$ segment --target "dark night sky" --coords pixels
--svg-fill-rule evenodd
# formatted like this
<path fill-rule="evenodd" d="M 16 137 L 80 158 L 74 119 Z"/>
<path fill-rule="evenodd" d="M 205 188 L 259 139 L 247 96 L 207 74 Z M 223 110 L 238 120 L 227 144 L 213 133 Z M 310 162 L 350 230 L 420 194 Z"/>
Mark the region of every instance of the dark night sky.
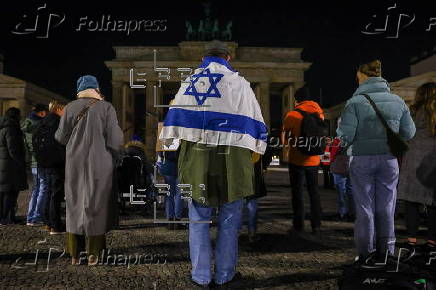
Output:
<path fill-rule="evenodd" d="M 8 7 L 2 7 L 0 14 L 0 48 L 5 58 L 5 73 L 34 83 L 70 98 L 74 97 L 75 81 L 82 74 L 94 74 L 100 79 L 103 93 L 110 97 L 111 89 L 110 84 L 111 74 L 102 62 L 114 58 L 113 45 L 176 45 L 185 38 L 185 19 L 197 20 L 203 17 L 202 1 L 116 1 L 117 3 L 93 5 L 88 1 L 55 1 L 13 1 L 8 3 Z M 387 39 L 385 35 L 365 35 L 360 32 L 375 13 L 380 16 L 379 21 L 386 15 L 386 9 L 396 1 L 362 1 L 358 2 L 352 1 L 345 3 L 330 1 L 321 4 L 317 1 L 213 1 L 213 15 L 223 21 L 233 20 L 234 28 L 233 38 L 241 46 L 300 47 L 304 47 L 303 60 L 314 63 L 307 72 L 305 78 L 314 95 L 318 95 L 321 87 L 324 106 L 334 105 L 348 98 L 355 88 L 355 64 L 358 54 L 375 51 L 382 57 L 384 77 L 390 81 L 395 81 L 409 75 L 409 66 L 410 58 L 436 46 L 436 24 L 431 32 L 426 32 L 431 17 L 436 17 L 436 5 L 426 4 L 415 5 L 416 1 L 398 3 L 394 16 L 403 13 L 416 16 L 415 21 L 408 27 L 401 30 L 398 39 Z M 125 32 L 92 32 L 76 31 L 81 16 L 86 16 L 90 19 L 100 19 L 102 14 L 109 15 L 114 19 L 167 19 L 167 28 L 166 32 L 137 32 L 127 36 Z M 49 39 L 38 39 L 33 35 L 15 35 L 10 32 L 22 19 L 23 14 L 32 14 L 41 3 L 47 3 L 49 13 L 66 14 L 65 22 L 50 31 Z M 390 34 L 395 34 L 394 24 L 390 24 Z"/>

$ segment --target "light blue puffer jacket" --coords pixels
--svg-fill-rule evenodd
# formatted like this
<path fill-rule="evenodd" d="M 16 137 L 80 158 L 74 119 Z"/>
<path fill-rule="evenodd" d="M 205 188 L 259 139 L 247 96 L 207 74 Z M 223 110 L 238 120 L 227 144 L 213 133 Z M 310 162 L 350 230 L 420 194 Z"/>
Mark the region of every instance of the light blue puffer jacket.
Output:
<path fill-rule="evenodd" d="M 365 155 L 377 155 L 386 154 L 390 152 L 387 142 L 387 137 L 385 128 L 378 118 L 371 105 L 362 93 L 368 94 L 373 100 L 387 121 L 392 130 L 400 134 L 406 140 L 410 140 L 414 136 L 416 129 L 408 107 L 400 97 L 394 94 L 390 93 L 389 85 L 386 80 L 380 77 L 371 77 L 358 87 L 351 99 L 347 101 L 346 105 L 341 117 L 341 121 L 336 133 L 342 140 L 351 145 L 347 153 L 352 156 Z"/>

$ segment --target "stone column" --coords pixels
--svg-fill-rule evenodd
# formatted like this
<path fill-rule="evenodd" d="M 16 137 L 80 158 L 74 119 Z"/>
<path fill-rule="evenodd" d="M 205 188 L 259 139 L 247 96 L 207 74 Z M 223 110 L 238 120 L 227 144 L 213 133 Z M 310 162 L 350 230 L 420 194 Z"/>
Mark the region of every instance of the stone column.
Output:
<path fill-rule="evenodd" d="M 134 124 L 135 111 L 134 107 L 135 97 L 133 90 L 128 84 L 124 84 L 123 86 L 122 95 L 122 113 L 121 113 L 123 121 L 123 128 L 126 141 L 131 140 L 134 132 L 135 131 Z"/>
<path fill-rule="evenodd" d="M 270 83 L 268 82 L 262 82 L 257 85 L 256 84 L 255 91 L 256 97 L 259 103 L 266 126 L 267 126 L 268 130 L 270 130 Z"/>
<path fill-rule="evenodd" d="M 123 90 L 123 83 L 118 81 L 113 81 L 112 84 L 112 104 L 114 107 L 116 111 L 119 124 L 123 130 L 124 126 L 122 119 L 122 115 L 123 109 L 122 104 L 123 98 L 122 94 Z"/>
<path fill-rule="evenodd" d="M 286 113 L 294 109 L 294 88 L 293 84 L 290 84 L 283 89 L 282 96 L 282 117 L 284 117 Z"/>
<path fill-rule="evenodd" d="M 129 125 L 126 119 L 127 102 L 128 88 L 127 84 L 123 84 L 122 87 L 121 91 L 120 104 L 121 104 L 120 109 L 120 123 L 121 121 L 123 131 L 127 129 Z"/>
<path fill-rule="evenodd" d="M 18 104 L 18 108 L 19 108 L 21 112 L 21 116 L 22 118 L 27 117 L 31 110 L 31 106 L 30 108 L 29 104 L 25 98 L 26 97 L 19 97 L 17 100 Z"/>
<path fill-rule="evenodd" d="M 154 106 L 154 87 L 158 85 L 156 81 L 147 81 L 146 90 L 146 98 L 145 102 L 146 106 L 146 116 L 145 133 L 145 137 L 146 153 L 148 158 L 153 162 L 156 158 L 156 154 L 155 149 L 157 137 L 157 132 L 158 116 L 156 108 Z"/>

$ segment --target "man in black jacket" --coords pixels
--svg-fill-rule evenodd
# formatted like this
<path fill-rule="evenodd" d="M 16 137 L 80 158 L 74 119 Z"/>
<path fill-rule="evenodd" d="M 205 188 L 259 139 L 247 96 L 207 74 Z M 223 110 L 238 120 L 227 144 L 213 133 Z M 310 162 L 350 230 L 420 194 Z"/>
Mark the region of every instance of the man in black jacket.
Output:
<path fill-rule="evenodd" d="M 64 198 L 64 179 L 65 157 L 65 147 L 56 141 L 54 137 L 55 133 L 59 126 L 60 119 L 64 112 L 65 105 L 61 104 L 56 101 L 52 101 L 49 106 L 50 113 L 41 121 L 33 135 L 32 142 L 38 167 L 38 173 L 45 184 L 47 184 L 48 190 L 47 203 L 45 212 L 48 219 L 46 228 L 51 235 L 63 233 L 65 231 L 65 227 L 61 220 L 60 209 L 61 202 Z"/>
<path fill-rule="evenodd" d="M 15 210 L 19 191 L 27 189 L 26 167 L 25 158 L 25 152 L 23 134 L 20 128 L 20 109 L 13 107 L 7 110 L 4 117 L 0 121 L 0 225 L 10 224 L 15 222 Z"/>
<path fill-rule="evenodd" d="M 32 109 L 32 111 L 26 119 L 21 123 L 21 129 L 24 134 L 24 140 L 26 152 L 26 162 L 30 165 L 33 181 L 27 215 L 27 226 L 38 226 L 46 222 L 47 218 L 45 214 L 45 206 L 47 203 L 46 190 L 47 184 L 42 183 L 37 171 L 37 164 L 34 151 L 32 145 L 32 136 L 39 124 L 47 114 L 48 110 L 46 105 L 40 104 L 36 104 Z"/>

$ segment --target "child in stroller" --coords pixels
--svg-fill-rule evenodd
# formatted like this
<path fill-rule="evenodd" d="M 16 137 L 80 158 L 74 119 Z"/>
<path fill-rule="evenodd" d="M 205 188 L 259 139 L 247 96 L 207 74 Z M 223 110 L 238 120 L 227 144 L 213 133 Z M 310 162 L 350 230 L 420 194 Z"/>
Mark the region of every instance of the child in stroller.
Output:
<path fill-rule="evenodd" d="M 144 144 L 138 140 L 134 140 L 127 143 L 125 146 L 121 163 L 118 169 L 118 179 L 119 199 L 122 213 L 126 213 L 126 205 L 129 204 L 132 208 L 135 205 L 139 205 L 139 209 L 145 214 L 147 214 L 147 208 L 154 200 L 153 167 L 146 157 Z M 133 187 L 133 194 L 130 194 L 132 185 Z"/>

